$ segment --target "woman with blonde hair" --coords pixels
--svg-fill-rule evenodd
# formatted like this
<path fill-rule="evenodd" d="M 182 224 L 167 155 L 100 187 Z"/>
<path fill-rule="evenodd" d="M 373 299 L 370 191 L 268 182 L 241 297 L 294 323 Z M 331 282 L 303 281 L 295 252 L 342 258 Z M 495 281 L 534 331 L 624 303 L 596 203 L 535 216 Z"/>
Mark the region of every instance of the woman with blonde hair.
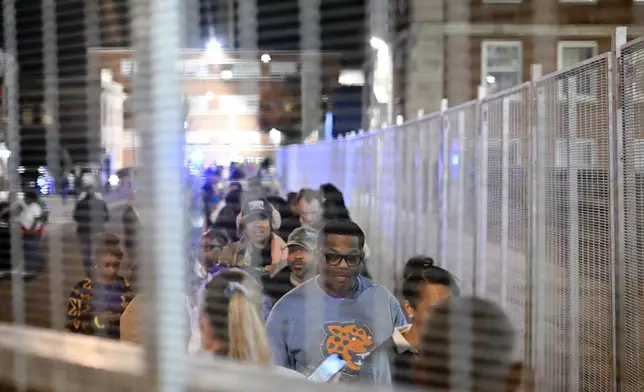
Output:
<path fill-rule="evenodd" d="M 200 304 L 199 325 L 202 349 L 217 356 L 226 357 L 232 360 L 270 367 L 274 366 L 269 343 L 260 310 L 260 305 L 262 297 L 260 287 L 250 275 L 239 269 L 229 269 L 216 274 L 205 287 Z M 275 367 L 278 371 L 285 374 L 304 377 L 298 373 L 285 368 Z"/>

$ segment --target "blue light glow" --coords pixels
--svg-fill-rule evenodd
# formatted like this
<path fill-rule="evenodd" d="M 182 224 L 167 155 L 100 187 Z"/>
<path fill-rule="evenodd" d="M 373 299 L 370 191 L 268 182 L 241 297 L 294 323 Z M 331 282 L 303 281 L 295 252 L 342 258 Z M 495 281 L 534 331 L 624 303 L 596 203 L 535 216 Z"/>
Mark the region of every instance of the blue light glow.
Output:
<path fill-rule="evenodd" d="M 455 166 L 459 165 L 460 159 L 458 154 L 452 154 L 451 159 L 451 164 Z"/>

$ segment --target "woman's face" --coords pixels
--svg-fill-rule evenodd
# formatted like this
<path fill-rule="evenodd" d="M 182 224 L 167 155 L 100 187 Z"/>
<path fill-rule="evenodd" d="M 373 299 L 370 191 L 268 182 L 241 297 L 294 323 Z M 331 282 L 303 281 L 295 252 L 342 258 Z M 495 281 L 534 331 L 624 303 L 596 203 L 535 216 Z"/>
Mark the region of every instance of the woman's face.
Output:
<path fill-rule="evenodd" d="M 109 253 L 105 253 L 97 265 L 98 272 L 100 276 L 107 280 L 113 280 L 118 274 L 120 267 L 121 261 L 115 256 Z"/>

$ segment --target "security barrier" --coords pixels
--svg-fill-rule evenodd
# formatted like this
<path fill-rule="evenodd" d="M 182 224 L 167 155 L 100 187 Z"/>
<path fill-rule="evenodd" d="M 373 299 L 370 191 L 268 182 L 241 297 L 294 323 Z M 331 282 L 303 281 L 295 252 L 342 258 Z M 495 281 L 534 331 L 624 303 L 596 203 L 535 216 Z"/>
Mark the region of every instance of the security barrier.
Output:
<path fill-rule="evenodd" d="M 644 390 L 644 364 L 641 353 L 644 338 L 641 300 L 644 289 L 644 269 L 639 261 L 644 257 L 643 226 L 644 135 L 640 129 L 644 104 L 644 40 L 639 39 L 566 70 L 551 74 L 502 92 L 435 113 L 402 125 L 309 145 L 293 145 L 280 149 L 277 163 L 284 187 L 291 190 L 332 182 L 344 191 L 354 218 L 364 229 L 372 249 L 369 265 L 376 279 L 395 289 L 405 260 L 414 255 L 427 254 L 455 274 L 466 292 L 475 293 L 500 303 L 513 321 L 521 341 L 519 354 L 535 377 L 535 391 L 635 391 Z"/>

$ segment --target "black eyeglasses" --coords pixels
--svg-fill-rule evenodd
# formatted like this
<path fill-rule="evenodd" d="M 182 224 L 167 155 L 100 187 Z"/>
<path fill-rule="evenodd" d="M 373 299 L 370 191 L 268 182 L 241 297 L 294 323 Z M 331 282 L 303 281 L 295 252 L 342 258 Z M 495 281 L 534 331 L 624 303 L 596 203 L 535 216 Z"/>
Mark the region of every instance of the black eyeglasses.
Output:
<path fill-rule="evenodd" d="M 347 265 L 350 267 L 357 267 L 364 259 L 364 251 L 357 254 L 343 254 L 327 250 L 321 250 L 321 251 L 325 258 L 327 264 L 331 266 L 337 266 L 341 264 L 342 260 L 345 260 Z"/>
<path fill-rule="evenodd" d="M 202 249 L 206 251 L 211 251 L 217 249 L 223 249 L 223 247 L 219 245 L 211 244 L 204 244 L 203 246 L 202 244 Z"/>

